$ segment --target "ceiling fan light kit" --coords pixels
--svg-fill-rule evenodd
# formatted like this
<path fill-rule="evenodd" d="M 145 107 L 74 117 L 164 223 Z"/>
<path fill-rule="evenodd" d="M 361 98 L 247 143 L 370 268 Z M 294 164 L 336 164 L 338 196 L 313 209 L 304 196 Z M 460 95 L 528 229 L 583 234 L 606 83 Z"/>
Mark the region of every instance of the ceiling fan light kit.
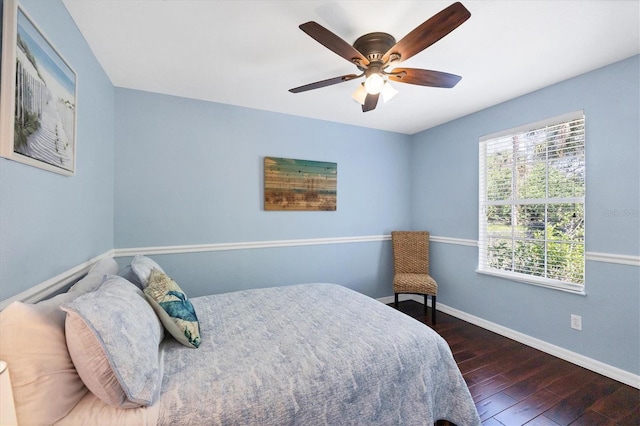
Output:
<path fill-rule="evenodd" d="M 374 72 L 369 75 L 366 79 L 364 83 L 364 87 L 367 93 L 372 95 L 379 94 L 383 86 L 386 82 L 381 73 Z"/>
<path fill-rule="evenodd" d="M 313 21 L 300 25 L 300 29 L 326 47 L 353 64 L 360 70 L 361 74 L 349 74 L 324 80 L 290 89 L 291 93 L 298 93 L 332 85 L 362 77 L 366 77 L 364 83 L 360 84 L 351 97 L 362 105 L 362 112 L 375 110 L 380 94 L 386 103 L 399 92 L 387 80 L 430 87 L 452 88 L 461 80 L 460 76 L 432 70 L 405 68 L 395 68 L 387 73 L 386 69 L 408 59 L 438 41 L 467 20 L 471 14 L 461 3 L 456 2 L 438 13 L 413 30 L 398 42 L 389 33 L 375 32 L 361 36 L 351 45 L 330 31 Z"/>
<path fill-rule="evenodd" d="M 395 89 L 387 80 L 383 86 L 381 92 L 380 92 L 382 96 L 383 102 L 385 103 L 391 100 L 395 95 L 399 93 L 397 89 Z"/>
<path fill-rule="evenodd" d="M 359 84 L 357 89 L 353 92 L 352 97 L 355 101 L 362 105 L 364 105 L 367 94 L 368 94 L 364 86 L 364 83 L 360 83 L 362 84 Z"/>

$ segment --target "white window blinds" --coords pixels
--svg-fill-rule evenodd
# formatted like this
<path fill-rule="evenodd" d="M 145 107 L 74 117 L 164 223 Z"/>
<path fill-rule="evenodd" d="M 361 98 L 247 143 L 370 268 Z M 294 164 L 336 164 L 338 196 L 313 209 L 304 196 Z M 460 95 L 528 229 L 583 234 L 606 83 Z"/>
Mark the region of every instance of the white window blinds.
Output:
<path fill-rule="evenodd" d="M 546 286 L 557 287 L 582 293 L 584 282 L 584 240 L 585 230 L 584 211 L 585 189 L 585 123 L 583 111 L 573 113 L 480 138 L 479 239 L 479 271 Z"/>

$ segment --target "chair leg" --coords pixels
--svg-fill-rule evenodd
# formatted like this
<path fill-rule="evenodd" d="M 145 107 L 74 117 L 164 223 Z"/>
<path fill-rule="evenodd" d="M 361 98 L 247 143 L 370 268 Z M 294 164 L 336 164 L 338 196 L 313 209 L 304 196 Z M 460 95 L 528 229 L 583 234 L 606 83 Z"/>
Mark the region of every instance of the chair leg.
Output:
<path fill-rule="evenodd" d="M 395 297 L 394 304 L 394 306 L 397 310 L 398 304 L 398 293 L 394 293 Z"/>
<path fill-rule="evenodd" d="M 434 295 L 431 296 L 432 304 L 432 324 L 435 325 L 436 323 L 436 296 Z"/>
<path fill-rule="evenodd" d="M 427 313 L 427 299 L 428 295 L 426 294 L 424 294 L 424 313 L 425 317 Z"/>

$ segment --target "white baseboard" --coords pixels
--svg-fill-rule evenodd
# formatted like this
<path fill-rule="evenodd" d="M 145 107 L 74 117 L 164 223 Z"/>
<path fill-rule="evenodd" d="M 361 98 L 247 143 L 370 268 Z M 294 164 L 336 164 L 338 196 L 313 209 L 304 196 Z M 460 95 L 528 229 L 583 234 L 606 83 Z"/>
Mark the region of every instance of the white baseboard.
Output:
<path fill-rule="evenodd" d="M 424 301 L 424 297 L 416 294 L 399 294 L 398 300 L 400 301 L 413 300 L 418 302 L 422 304 Z M 385 297 L 375 299 L 385 304 L 394 303 L 394 296 L 387 296 Z M 427 306 L 431 306 L 431 300 L 430 297 L 427 303 Z"/>
<path fill-rule="evenodd" d="M 563 348 L 486 320 L 437 302 L 437 310 L 457 318 L 516 341 L 574 364 L 590 370 L 602 375 L 636 388 L 640 389 L 640 376 Z M 419 303 L 423 304 L 423 297 L 416 295 L 400 295 L 399 300 L 413 300 Z M 376 299 L 386 304 L 394 302 L 394 296 L 389 296 Z"/>

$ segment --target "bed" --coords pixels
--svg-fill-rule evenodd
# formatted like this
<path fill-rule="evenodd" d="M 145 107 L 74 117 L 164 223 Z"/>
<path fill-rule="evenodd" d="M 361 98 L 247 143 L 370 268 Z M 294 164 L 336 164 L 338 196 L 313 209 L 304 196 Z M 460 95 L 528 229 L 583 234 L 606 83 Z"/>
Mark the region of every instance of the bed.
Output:
<path fill-rule="evenodd" d="M 0 314 L 0 357 L 9 363 L 18 419 L 21 424 L 222 425 L 431 425 L 442 418 L 460 426 L 481 424 L 471 396 L 446 342 L 429 327 L 367 296 L 335 284 L 303 284 L 241 291 L 187 299 L 197 319 L 197 337 L 193 330 L 176 338 L 158 306 L 142 289 L 153 281 L 144 282 L 145 276 L 162 268 L 146 257 L 136 258 L 145 265 L 140 282 L 122 273 L 113 276 L 114 265 L 96 267 L 68 292 L 32 306 L 16 301 Z M 35 341 L 47 347 L 44 355 L 33 347 Z M 172 318 L 182 332 L 189 328 Z"/>

